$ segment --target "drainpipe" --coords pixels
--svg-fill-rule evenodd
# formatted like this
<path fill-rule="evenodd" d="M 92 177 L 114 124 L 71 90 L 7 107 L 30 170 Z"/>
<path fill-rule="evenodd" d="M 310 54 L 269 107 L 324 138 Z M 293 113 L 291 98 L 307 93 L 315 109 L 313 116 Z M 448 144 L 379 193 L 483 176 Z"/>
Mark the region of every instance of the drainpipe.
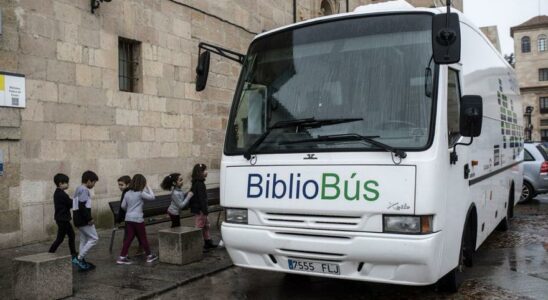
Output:
<path fill-rule="evenodd" d="M 348 14 L 349 10 L 349 0 L 346 0 L 346 11 Z"/>

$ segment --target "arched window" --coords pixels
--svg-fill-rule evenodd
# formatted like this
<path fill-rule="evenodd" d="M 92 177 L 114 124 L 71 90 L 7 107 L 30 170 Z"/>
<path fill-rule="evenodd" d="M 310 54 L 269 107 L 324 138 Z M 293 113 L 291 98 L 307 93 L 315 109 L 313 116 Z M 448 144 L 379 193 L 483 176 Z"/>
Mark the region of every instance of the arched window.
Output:
<path fill-rule="evenodd" d="M 334 10 L 330 2 L 331 1 L 323 0 L 321 3 L 320 9 L 321 11 L 321 15 L 325 16 L 330 15 L 334 13 Z"/>
<path fill-rule="evenodd" d="M 522 53 L 529 53 L 531 51 L 530 38 L 527 36 L 526 36 L 521 39 L 521 47 Z"/>
<path fill-rule="evenodd" d="M 543 52 L 547 50 L 547 39 L 546 35 L 539 35 L 538 38 L 538 50 L 539 52 Z"/>

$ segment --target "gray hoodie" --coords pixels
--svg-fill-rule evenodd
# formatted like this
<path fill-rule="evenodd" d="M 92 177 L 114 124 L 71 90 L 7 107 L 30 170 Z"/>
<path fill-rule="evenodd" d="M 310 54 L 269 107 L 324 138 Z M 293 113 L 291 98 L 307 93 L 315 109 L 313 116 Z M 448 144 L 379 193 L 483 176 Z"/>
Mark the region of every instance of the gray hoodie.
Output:
<path fill-rule="evenodd" d="M 167 210 L 169 214 L 177 216 L 178 215 L 180 210 L 184 209 L 184 208 L 189 202 L 189 201 L 193 194 L 192 192 L 186 193 L 185 193 L 179 188 L 175 188 L 172 190 L 171 197 L 171 201 L 170 205 Z"/>
<path fill-rule="evenodd" d="M 143 191 L 135 191 L 131 190 L 127 191 L 121 204 L 121 206 L 126 212 L 125 221 L 140 223 L 144 222 L 143 213 L 143 208 L 144 200 L 153 201 L 155 198 L 153 191 L 147 186 Z"/>

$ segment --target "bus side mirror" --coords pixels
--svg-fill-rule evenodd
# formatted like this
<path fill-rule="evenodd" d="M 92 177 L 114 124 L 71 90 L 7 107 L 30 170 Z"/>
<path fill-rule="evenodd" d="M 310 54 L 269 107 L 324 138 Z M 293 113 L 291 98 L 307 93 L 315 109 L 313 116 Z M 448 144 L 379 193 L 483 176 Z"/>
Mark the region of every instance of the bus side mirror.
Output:
<path fill-rule="evenodd" d="M 459 62 L 461 58 L 461 44 L 460 23 L 458 14 L 454 13 L 450 13 L 448 14 L 438 14 L 433 17 L 432 30 L 433 57 L 436 64 L 450 64 Z"/>
<path fill-rule="evenodd" d="M 469 137 L 475 137 L 480 136 L 481 132 L 483 115 L 482 100 L 482 96 L 473 95 L 470 95 L 461 97 L 460 110 L 460 132 L 462 136 Z"/>
<path fill-rule="evenodd" d="M 198 63 L 196 69 L 196 91 L 201 91 L 205 89 L 207 82 L 209 70 L 210 60 L 210 52 L 206 50 L 199 55 Z"/>

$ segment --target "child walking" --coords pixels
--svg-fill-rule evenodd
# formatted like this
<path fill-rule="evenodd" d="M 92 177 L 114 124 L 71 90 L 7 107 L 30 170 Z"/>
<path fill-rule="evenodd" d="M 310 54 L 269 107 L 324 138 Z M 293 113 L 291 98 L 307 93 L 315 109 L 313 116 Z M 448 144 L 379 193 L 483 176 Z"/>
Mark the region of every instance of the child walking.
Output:
<path fill-rule="evenodd" d="M 98 236 L 95 227 L 91 212 L 91 195 L 90 191 L 95 185 L 98 180 L 98 176 L 92 171 L 87 170 L 82 175 L 82 184 L 76 189 L 73 201 L 73 219 L 74 225 L 78 228 L 80 235 L 80 243 L 79 252 L 76 263 L 81 271 L 87 271 L 96 268 L 93 264 L 87 262 L 85 258 L 92 247 L 96 245 L 98 241 Z"/>
<path fill-rule="evenodd" d="M 207 176 L 207 166 L 204 164 L 196 164 L 193 169 L 192 174 L 192 183 L 191 192 L 194 194 L 190 201 L 190 208 L 191 212 L 195 217 L 195 226 L 202 229 L 202 231 L 204 242 L 204 250 L 207 250 L 218 247 L 212 241 L 209 230 L 210 228 L 210 224 L 208 218 L 208 203 L 206 187 L 204 182 Z"/>
<path fill-rule="evenodd" d="M 156 260 L 159 258 L 155 254 L 151 253 L 146 234 L 143 215 L 143 208 L 144 200 L 150 201 L 155 199 L 154 193 L 147 185 L 146 178 L 141 174 L 136 174 L 132 179 L 129 187 L 129 191 L 127 191 L 121 204 L 121 206 L 126 212 L 125 220 L 127 232 L 127 235 L 124 240 L 120 256 L 117 260 L 117 264 L 130 264 L 133 262 L 128 259 L 127 255 L 132 242 L 136 236 L 143 247 L 147 256 L 147 264 Z"/>
<path fill-rule="evenodd" d="M 57 224 L 58 228 L 56 240 L 54 241 L 49 250 L 50 253 L 55 253 L 60 244 L 63 242 L 65 235 L 68 236 L 69 247 L 73 264 L 78 265 L 77 257 L 77 253 L 75 249 L 75 234 L 71 222 L 71 216 L 72 200 L 65 191 L 68 189 L 69 183 L 69 176 L 58 172 L 53 178 L 56 188 L 53 198 L 55 211 L 54 218 Z"/>
<path fill-rule="evenodd" d="M 122 192 L 120 200 L 120 204 L 121 204 L 127 191 L 129 190 L 129 185 L 131 181 L 131 177 L 127 175 L 124 175 L 117 179 L 119 189 Z M 125 221 L 125 219 L 126 211 L 120 206 L 117 216 L 116 221 L 116 223 L 120 223 Z M 139 249 L 135 255 L 138 256 L 138 255 L 142 255 L 144 252 L 140 240 L 138 240 L 139 244 Z M 126 238 L 127 234 L 127 228 L 128 227 L 124 226 L 124 239 Z"/>
<path fill-rule="evenodd" d="M 190 198 L 193 196 L 193 192 L 184 193 L 182 189 L 183 183 L 183 176 L 179 173 L 172 173 L 164 178 L 161 184 L 162 189 L 167 191 L 171 191 L 171 203 L 168 208 L 167 212 L 171 220 L 171 226 L 172 228 L 180 226 L 180 216 L 179 212 L 186 207 L 189 202 Z"/>

